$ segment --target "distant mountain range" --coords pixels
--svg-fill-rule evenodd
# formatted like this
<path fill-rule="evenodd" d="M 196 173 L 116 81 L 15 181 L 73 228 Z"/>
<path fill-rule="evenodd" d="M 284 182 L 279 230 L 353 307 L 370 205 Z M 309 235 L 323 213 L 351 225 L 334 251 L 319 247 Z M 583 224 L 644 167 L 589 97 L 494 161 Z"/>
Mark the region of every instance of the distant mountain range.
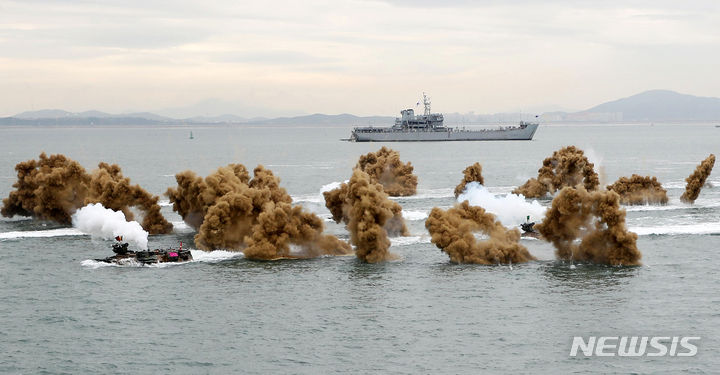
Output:
<path fill-rule="evenodd" d="M 330 115 L 318 114 L 292 117 L 266 118 L 245 118 L 230 114 L 219 116 L 200 116 L 178 119 L 145 112 L 122 114 L 110 114 L 98 111 L 89 111 L 76 113 L 59 110 L 48 109 L 21 113 L 11 117 L 0 118 L 0 125 L 142 125 L 165 124 L 247 124 L 270 125 L 367 125 L 386 126 L 394 123 L 394 117 L 386 116 L 370 116 L 362 117 L 349 114 Z M 550 112 L 542 114 L 540 118 L 547 122 L 639 122 L 720 121 L 720 98 L 702 97 L 682 94 L 667 90 L 651 90 L 625 98 L 604 103 L 583 111 L 571 113 L 563 112 Z M 450 113 L 445 115 L 447 125 L 454 126 L 465 123 L 491 123 L 528 118 L 529 114 L 505 114 L 483 115 Z"/>
<path fill-rule="evenodd" d="M 372 116 L 362 117 L 349 114 L 329 115 L 319 114 L 291 117 L 282 117 L 269 119 L 260 117 L 252 118 L 243 118 L 235 115 L 207 116 L 200 116 L 178 119 L 162 116 L 147 112 L 116 115 L 97 111 L 90 111 L 75 113 L 62 110 L 39 110 L 37 111 L 24 112 L 11 117 L 0 118 L 0 125 L 126 125 L 181 124 L 196 125 L 207 124 L 246 124 L 269 125 L 361 125 L 368 124 L 385 125 L 394 121 L 394 117 L 380 116 Z"/>
<path fill-rule="evenodd" d="M 621 121 L 626 122 L 658 122 L 697 121 L 720 121 L 720 98 L 704 97 L 682 94 L 667 90 L 650 90 L 628 97 L 604 103 L 583 111 L 573 113 L 557 112 L 543 114 L 543 119 L 550 121 L 580 121 L 613 122 Z"/>

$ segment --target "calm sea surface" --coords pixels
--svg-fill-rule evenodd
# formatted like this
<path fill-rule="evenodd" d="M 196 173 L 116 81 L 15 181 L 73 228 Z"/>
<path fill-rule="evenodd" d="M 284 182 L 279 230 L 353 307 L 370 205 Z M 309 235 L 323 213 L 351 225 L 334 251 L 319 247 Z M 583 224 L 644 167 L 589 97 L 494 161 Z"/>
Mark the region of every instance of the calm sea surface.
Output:
<path fill-rule="evenodd" d="M 391 249 L 401 260 L 380 264 L 365 264 L 351 257 L 269 262 L 247 261 L 238 253 L 193 251 L 195 262 L 157 267 L 102 266 L 90 259 L 110 256 L 109 242 L 76 234 L 71 228 L 30 220 L 0 218 L 0 373 L 52 374 L 111 373 L 129 374 L 280 373 L 468 373 L 718 373 L 720 363 L 720 166 L 693 206 L 679 202 L 685 179 L 710 152 L 720 156 L 720 130 L 711 125 L 636 125 L 541 126 L 532 142 L 389 143 L 405 161 L 411 161 L 419 178 L 418 196 L 399 199 L 413 236 L 394 239 Z M 480 161 L 488 189 L 498 195 L 506 194 L 535 174 L 543 159 L 566 144 L 579 146 L 591 157 L 605 184 L 633 173 L 658 176 L 671 200 L 666 207 L 628 207 L 628 226 L 639 235 L 638 245 L 643 254 L 642 267 L 608 267 L 555 261 L 552 246 L 537 240 L 521 240 L 538 261 L 510 266 L 455 265 L 431 243 L 423 222 L 433 206 L 450 207 L 455 202 L 452 192 L 466 166 Z M 175 185 L 174 173 L 190 169 L 204 176 L 227 163 L 262 164 L 275 172 L 296 202 L 328 219 L 320 191 L 324 185 L 348 179 L 359 156 L 383 145 L 340 142 L 350 134 L 347 128 L 317 127 L 217 127 L 138 127 L 118 128 L 56 127 L 0 128 L 0 197 L 7 197 L 15 180 L 14 164 L 36 157 L 42 152 L 64 154 L 92 170 L 101 161 L 120 164 L 126 176 L 156 195 Z M 701 336 L 696 357 L 569 357 L 572 336 Z M 150 247 L 192 244 L 193 233 L 162 197 L 164 215 L 177 226 L 173 234 L 150 237 Z M 327 231 L 345 239 L 349 236 L 343 227 L 326 220 Z"/>

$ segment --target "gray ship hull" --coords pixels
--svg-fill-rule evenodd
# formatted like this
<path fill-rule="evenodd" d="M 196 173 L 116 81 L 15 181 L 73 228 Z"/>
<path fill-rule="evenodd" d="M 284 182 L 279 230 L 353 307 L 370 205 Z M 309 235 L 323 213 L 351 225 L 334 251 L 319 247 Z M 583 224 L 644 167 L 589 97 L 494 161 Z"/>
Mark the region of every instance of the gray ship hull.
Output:
<path fill-rule="evenodd" d="M 445 128 L 442 130 L 426 130 L 422 129 L 414 130 L 394 130 L 391 128 L 355 128 L 352 132 L 350 140 L 358 142 L 402 142 L 425 141 L 482 141 L 505 140 L 532 140 L 539 124 L 528 124 L 525 126 L 517 126 L 494 129 L 472 130 L 461 130 L 449 128 Z"/>

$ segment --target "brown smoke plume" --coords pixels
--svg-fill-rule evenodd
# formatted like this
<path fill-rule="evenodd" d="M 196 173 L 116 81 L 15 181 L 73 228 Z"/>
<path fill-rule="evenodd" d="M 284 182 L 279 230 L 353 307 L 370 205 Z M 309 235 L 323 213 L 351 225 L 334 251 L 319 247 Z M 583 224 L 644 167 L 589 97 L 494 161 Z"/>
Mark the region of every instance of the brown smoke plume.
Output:
<path fill-rule="evenodd" d="M 176 174 L 177 188 L 169 188 L 166 193 L 173 204 L 173 208 L 183 219 L 188 225 L 195 229 L 199 229 L 208 210 L 221 197 L 229 193 L 240 189 L 249 183 L 249 173 L 243 164 L 229 164 L 228 166 L 219 168 L 204 179 L 191 171 L 186 171 Z"/>
<path fill-rule="evenodd" d="M 137 207 L 143 211 L 144 217 L 141 224 L 143 228 L 151 234 L 168 233 L 172 230 L 172 225 L 162 216 L 158 203 L 159 197 L 152 195 L 138 185 L 131 185 L 129 178 L 123 176 L 120 168 L 117 164 L 110 165 L 102 161 L 91 175 L 88 185 L 88 195 L 84 201 L 85 205 L 92 203 L 101 203 L 104 207 L 123 212 L 127 221 L 134 220 L 134 215 L 129 207 Z"/>
<path fill-rule="evenodd" d="M 583 188 L 574 188 L 566 187 L 553 199 L 551 208 L 547 210 L 546 215 L 542 223 L 535 225 L 536 229 L 549 241 L 555 246 L 557 258 L 568 260 L 577 260 L 614 265 L 639 265 L 642 255 L 636 246 L 637 234 L 628 231 L 625 222 L 625 210 L 620 208 L 620 199 L 618 194 L 612 191 L 601 191 L 589 192 Z"/>
<path fill-rule="evenodd" d="M 401 160 L 398 152 L 383 146 L 381 149 L 374 153 L 372 152 L 361 156 L 355 168 L 359 168 L 370 176 L 374 182 L 378 182 L 382 185 L 385 192 L 391 196 L 408 196 L 416 194 L 417 182 L 417 177 L 413 173 L 413 167 L 410 162 L 404 164 Z"/>
<path fill-rule="evenodd" d="M 208 205 L 194 242 L 200 248 L 206 250 L 222 249 L 235 250 L 242 250 L 247 244 L 245 238 L 251 235 L 253 226 L 257 223 L 258 216 L 265 211 L 265 206 L 271 203 L 275 204 L 283 202 L 289 204 L 293 201 L 285 190 L 279 186 L 279 179 L 263 167 L 259 165 L 254 171 L 254 178 L 246 184 L 241 182 L 241 178 L 233 178 L 235 164 L 224 168 L 220 168 L 215 174 L 208 176 L 210 191 L 200 192 L 203 197 L 213 197 L 214 201 L 206 201 Z M 218 193 L 232 186 L 232 190 L 227 191 L 218 197 Z M 224 176 L 227 180 L 217 176 Z"/>
<path fill-rule="evenodd" d="M 69 225 L 71 221 L 71 215 L 77 208 L 82 207 L 88 192 L 87 185 L 90 179 L 84 168 L 77 162 L 59 154 L 48 156 L 43 152 L 37 160 L 30 160 L 18 163 L 15 167 L 19 179 L 12 185 L 16 190 L 12 191 L 7 198 L 3 199 L 2 216 L 11 217 L 15 215 L 30 216 L 43 220 L 50 220 Z"/>
<path fill-rule="evenodd" d="M 343 222 L 347 225 L 352 220 L 351 211 L 357 197 L 350 194 L 350 187 L 348 183 L 343 183 L 340 187 L 330 191 L 323 192 L 327 207 L 331 213 L 334 221 L 337 223 Z M 409 236 L 409 231 L 402 216 L 402 208 L 399 203 L 389 200 L 386 194 L 381 204 L 392 212 L 392 217 L 384 222 L 384 228 L 389 236 Z M 370 182 L 376 184 L 370 177 Z"/>
<path fill-rule="evenodd" d="M 612 184 L 607 186 L 608 190 L 616 192 L 620 197 L 620 203 L 628 205 L 657 204 L 665 204 L 669 201 L 665 189 L 662 188 L 661 183 L 657 181 L 656 177 L 644 176 L 633 174 L 630 178 L 622 177 Z"/>
<path fill-rule="evenodd" d="M 521 263 L 536 259 L 519 243 L 520 233 L 517 229 L 508 230 L 496 219 L 494 215 L 486 212 L 482 207 L 469 205 L 469 201 L 465 201 L 445 211 L 437 207 L 433 208 L 425 224 L 431 236 L 431 241 L 439 248 L 450 256 L 450 260 L 455 263 L 498 264 Z M 478 231 L 487 234 L 490 238 L 484 241 L 478 241 L 472 233 Z"/>
<path fill-rule="evenodd" d="M 702 161 L 695 170 L 686 180 L 687 183 L 685 192 L 681 196 L 681 201 L 692 204 L 697 198 L 707 178 L 710 174 L 714 165 L 715 159 L 714 154 L 710 154 L 709 157 Z"/>
<path fill-rule="evenodd" d="M 549 193 L 552 194 L 564 187 L 575 187 L 581 184 L 586 190 L 590 191 L 597 190 L 599 183 L 598 175 L 595 173 L 593 163 L 590 163 L 583 151 L 573 146 L 568 146 L 554 152 L 552 156 L 544 159 L 543 165 L 538 171 L 538 177 L 529 179 L 526 183 L 515 189 L 512 193 L 524 195 L 527 198 L 540 198 Z"/>
<path fill-rule="evenodd" d="M 343 183 L 339 188 L 324 193 L 326 204 L 336 222 L 344 221 L 351 234 L 351 242 L 356 248 L 356 256 L 363 261 L 374 263 L 394 259 L 394 255 L 389 252 L 390 242 L 388 238 L 388 229 L 397 232 L 408 233 L 401 215 L 401 207 L 397 203 L 390 200 L 380 184 L 373 181 L 368 174 L 359 169 L 354 169 L 353 174 L 348 183 Z"/>
<path fill-rule="evenodd" d="M 465 189 L 466 184 L 472 182 L 477 182 L 484 185 L 484 179 L 482 175 L 482 166 L 477 162 L 470 166 L 469 166 L 463 170 L 464 177 L 460 184 L 457 185 L 454 191 L 454 194 L 456 198 L 461 194 L 462 194 Z"/>
<path fill-rule="evenodd" d="M 251 230 L 252 234 L 246 239 L 247 247 L 244 251 L 245 257 L 251 259 L 263 259 L 267 260 L 292 257 L 315 257 L 323 255 L 346 255 L 352 252 L 351 245 L 331 235 L 322 235 L 323 225 L 322 220 L 312 213 L 304 212 L 300 206 L 292 206 L 284 201 L 276 204 L 271 202 L 266 205 L 264 211 L 257 217 L 257 222 Z M 302 255 L 290 255 L 291 244 L 302 249 Z"/>
<path fill-rule="evenodd" d="M 254 177 L 250 179 L 246 168 L 240 164 L 232 164 L 220 168 L 204 179 L 189 171 L 176 174 L 178 187 L 167 191 L 174 208 L 188 224 L 199 230 L 195 237 L 196 246 L 204 250 L 224 249 L 231 250 L 242 250 L 248 259 L 271 260 L 285 258 L 304 258 L 325 255 L 343 255 L 353 252 L 349 244 L 330 235 L 323 235 L 323 221 L 315 215 L 304 211 L 300 206 L 292 206 L 292 199 L 280 185 L 280 180 L 270 171 L 259 165 L 253 172 Z"/>
<path fill-rule="evenodd" d="M 129 207 L 136 207 L 144 211 L 143 228 L 152 234 L 169 232 L 173 227 L 160 213 L 157 197 L 150 194 L 138 185 L 130 185 L 130 179 L 123 176 L 119 166 L 100 163 L 97 170 L 89 175 L 79 163 L 60 154 L 48 156 L 43 152 L 37 161 L 31 160 L 17 164 L 18 180 L 13 186 L 16 190 L 11 192 L 3 202 L 2 215 L 9 217 L 15 215 L 32 216 L 40 219 L 57 221 L 62 224 L 70 224 L 72 212 L 89 203 L 99 203 L 108 208 L 121 211 L 126 215 L 127 220 L 132 220 L 134 216 Z"/>

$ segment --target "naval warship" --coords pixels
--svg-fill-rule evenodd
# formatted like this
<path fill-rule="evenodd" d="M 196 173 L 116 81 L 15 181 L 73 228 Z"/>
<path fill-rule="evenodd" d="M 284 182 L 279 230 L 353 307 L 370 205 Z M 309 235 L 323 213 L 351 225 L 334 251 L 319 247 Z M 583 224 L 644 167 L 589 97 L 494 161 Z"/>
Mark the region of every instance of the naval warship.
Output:
<path fill-rule="evenodd" d="M 383 142 L 390 141 L 394 142 L 407 141 L 479 141 L 502 140 L 531 140 L 540 124 L 522 121 L 516 126 L 503 126 L 496 128 L 469 130 L 444 126 L 444 116 L 440 113 L 431 113 L 430 100 L 423 92 L 424 113 L 416 116 L 413 109 L 405 109 L 401 111 L 401 117 L 396 118 L 395 123 L 392 127 L 355 127 L 352 131 L 349 140 L 357 142 Z"/>

